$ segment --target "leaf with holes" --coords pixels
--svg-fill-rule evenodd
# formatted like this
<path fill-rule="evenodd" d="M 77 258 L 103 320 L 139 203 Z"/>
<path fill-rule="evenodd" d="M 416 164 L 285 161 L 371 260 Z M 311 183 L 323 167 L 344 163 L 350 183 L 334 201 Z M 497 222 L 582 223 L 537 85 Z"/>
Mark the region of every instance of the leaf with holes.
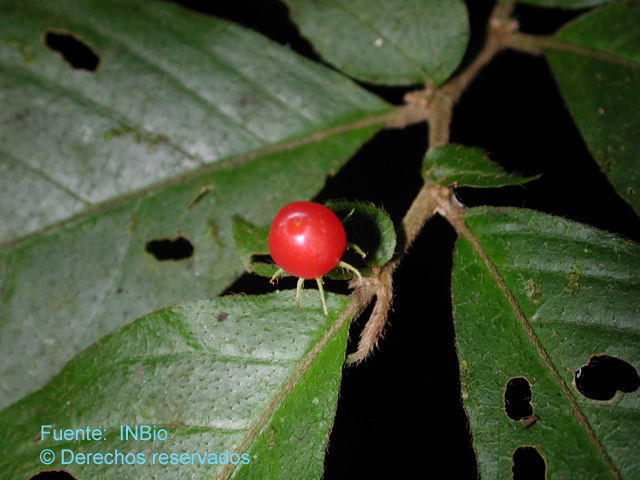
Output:
<path fill-rule="evenodd" d="M 637 139 L 640 128 L 640 82 L 638 76 L 640 69 L 640 37 L 637 33 L 637 27 L 640 23 L 640 1 L 629 0 L 614 3 L 582 16 L 562 29 L 550 40 L 544 42 L 545 53 L 573 117 L 595 159 L 620 196 L 630 204 L 636 212 L 640 214 L 640 144 Z"/>
<path fill-rule="evenodd" d="M 419 2 L 403 0 L 333 0 L 326 2 L 318 2 L 310 0 L 284 0 L 289 7 L 292 19 L 321 55 L 339 69 L 359 80 L 387 85 L 439 84 L 446 80 L 458 66 L 465 52 L 469 35 L 467 12 L 464 3 L 459 0 L 424 0 Z"/>
<path fill-rule="evenodd" d="M 167 304 L 213 296 L 222 292 L 245 270 L 232 251 L 231 217 L 236 214 L 254 223 L 267 223 L 282 205 L 296 199 L 311 197 L 322 188 L 326 176 L 337 171 L 386 120 L 390 106 L 340 75 L 254 33 L 229 22 L 196 15 L 167 2 L 110 0 L 0 1 L 0 219 L 0 409 L 42 385 L 74 355 L 104 335 L 135 318 Z M 71 57 L 73 53 L 84 52 L 87 59 Z"/>
<path fill-rule="evenodd" d="M 437 183 L 447 186 L 467 186 L 479 188 L 497 187 L 522 184 L 534 180 L 538 177 L 524 177 L 507 173 L 494 163 L 480 150 L 459 145 L 450 144 L 437 147 L 429 151 L 425 156 L 422 168 L 422 174 L 426 181 Z"/>
<path fill-rule="evenodd" d="M 321 314 L 314 291 L 302 296 L 302 309 L 293 308 L 293 291 L 256 297 L 236 296 L 175 306 L 156 311 L 111 334 L 74 358 L 50 383 L 0 413 L 0 446 L 4 456 L 0 479 L 27 478 L 44 469 L 38 454 L 49 447 L 57 458 L 47 469 L 64 469 L 76 478 L 128 478 L 134 470 L 138 478 L 195 479 L 258 478 L 265 480 L 321 478 L 324 452 L 334 417 L 347 336 L 348 318 L 340 315 L 348 299 L 329 294 L 330 316 Z M 88 424 L 106 438 L 98 442 L 54 441 L 52 430 L 62 428 L 85 429 Z M 120 437 L 123 424 L 133 429 L 142 424 L 166 431 L 166 441 L 137 441 Z M 86 463 L 71 460 L 71 454 L 104 454 L 103 461 L 96 456 Z M 133 451 L 136 455 L 115 465 L 109 456 L 117 450 L 125 456 Z M 49 425 L 48 433 L 43 435 L 41 425 Z M 163 453 L 176 456 L 162 459 Z"/>
<path fill-rule="evenodd" d="M 547 478 L 635 478 L 640 454 L 635 446 L 640 435 L 640 394 L 637 373 L 640 369 L 640 246 L 611 235 L 561 218 L 520 209 L 476 208 L 467 211 L 454 223 L 463 234 L 456 243 L 452 288 L 457 347 L 463 372 L 461 379 L 462 394 L 471 425 L 480 470 L 483 478 L 511 478 L 512 456 L 518 464 L 521 457 L 540 455 L 546 464 Z M 605 401 L 578 392 L 596 391 L 604 385 L 612 395 Z M 616 358 L 620 363 L 603 362 L 600 356 Z"/>

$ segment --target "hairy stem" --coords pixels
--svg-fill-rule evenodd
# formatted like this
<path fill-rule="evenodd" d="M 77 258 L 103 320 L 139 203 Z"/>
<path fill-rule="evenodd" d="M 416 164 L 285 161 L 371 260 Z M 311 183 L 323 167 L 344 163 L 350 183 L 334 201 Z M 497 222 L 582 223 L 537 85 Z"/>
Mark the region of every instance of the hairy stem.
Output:
<path fill-rule="evenodd" d="M 502 4 L 498 3 L 489 18 L 485 42 L 481 50 L 471 63 L 461 72 L 445 84 L 441 89 L 442 93 L 448 97 L 452 103 L 457 102 L 462 94 L 485 65 L 489 63 L 497 53 L 501 51 L 508 43 L 510 38 L 517 29 L 519 24 L 510 16 L 513 9 L 513 4 Z"/>
<path fill-rule="evenodd" d="M 408 93 L 405 97 L 406 106 L 402 113 L 396 113 L 397 117 L 386 125 L 395 127 L 426 120 L 429 126 L 429 149 L 449 143 L 450 127 L 454 105 L 479 72 L 500 51 L 508 45 L 517 29 L 517 22 L 510 17 L 513 7 L 513 1 L 506 4 L 498 4 L 490 15 L 485 43 L 475 59 L 464 69 L 440 88 L 429 86 L 423 90 Z M 425 182 L 402 220 L 405 242 L 403 251 L 399 258 L 391 262 L 368 278 L 366 284 L 355 287 L 354 296 L 368 303 L 375 295 L 376 301 L 372 313 L 361 334 L 357 351 L 349 356 L 348 362 L 361 362 L 376 345 L 382 333 L 392 301 L 392 274 L 426 223 L 449 199 L 451 192 L 449 188 L 436 184 Z"/>

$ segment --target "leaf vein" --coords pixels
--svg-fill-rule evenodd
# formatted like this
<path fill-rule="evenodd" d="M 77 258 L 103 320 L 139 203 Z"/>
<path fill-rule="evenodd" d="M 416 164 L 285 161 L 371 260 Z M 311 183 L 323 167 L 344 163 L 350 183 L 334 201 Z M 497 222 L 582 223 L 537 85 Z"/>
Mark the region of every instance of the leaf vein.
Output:
<path fill-rule="evenodd" d="M 0 155 L 8 159 L 12 162 L 22 167 L 36 175 L 51 185 L 55 187 L 86 206 L 92 206 L 91 202 L 61 183 L 56 180 L 43 171 L 29 164 L 25 161 L 9 154 L 5 150 L 0 150 Z"/>
<path fill-rule="evenodd" d="M 235 73 L 249 85 L 254 87 L 254 89 L 263 93 L 270 99 L 276 103 L 284 107 L 289 111 L 293 113 L 300 119 L 309 120 L 316 123 L 317 119 L 306 114 L 302 111 L 293 107 L 263 87 L 263 85 L 253 79 L 248 75 L 221 57 L 219 53 L 208 49 L 204 49 L 197 45 L 194 47 L 200 52 L 210 57 L 210 58 L 223 65 L 229 70 Z M 170 29 L 177 35 L 186 40 L 184 33 L 180 30 L 175 28 L 174 25 L 162 23 L 156 18 L 152 16 L 150 18 L 159 25 Z M 188 45 L 193 46 L 193 44 Z"/>
<path fill-rule="evenodd" d="M 620 475 L 616 467 L 613 463 L 600 440 L 597 436 L 569 387 L 557 369 L 551 357 L 538 337 L 532 326 L 527 319 L 514 294 L 511 290 L 474 233 L 468 228 L 459 208 L 451 202 L 442 208 L 442 212 L 456 230 L 459 235 L 463 237 L 469 242 L 476 254 L 484 264 L 492 278 L 510 306 L 512 311 L 521 327 L 553 379 L 557 384 L 570 406 L 575 418 L 583 429 L 592 443 L 615 478 L 619 479 Z"/>
<path fill-rule="evenodd" d="M 401 48 L 394 42 L 393 42 L 376 28 L 371 21 L 367 19 L 348 8 L 341 2 L 337 0 L 329 0 L 348 14 L 360 22 L 364 26 L 368 28 L 377 36 L 392 46 L 395 51 L 402 57 L 422 76 L 426 83 L 431 83 L 432 81 L 430 76 Z"/>
<path fill-rule="evenodd" d="M 92 108 L 96 112 L 105 117 L 119 124 L 140 132 L 153 137 L 154 132 L 148 131 L 120 113 L 108 107 L 101 104 L 77 91 L 65 87 L 57 83 L 50 79 L 38 75 L 33 71 L 14 65 L 7 65 L 0 61 L 0 70 L 9 75 L 17 76 L 25 80 L 45 88 L 49 88 L 58 92 L 79 105 Z M 186 151 L 179 145 L 167 139 L 167 144 L 175 150 L 185 156 L 202 164 L 205 163 L 203 159 Z"/>
<path fill-rule="evenodd" d="M 582 328 L 612 332 L 623 336 L 626 338 L 631 337 L 635 337 L 635 341 L 640 341 L 640 331 L 630 328 L 622 327 L 618 327 L 606 324 L 581 322 L 582 321 L 571 321 L 558 319 L 552 320 L 542 320 L 532 319 L 533 326 L 544 325 L 568 325 L 575 326 Z"/>
<path fill-rule="evenodd" d="M 166 69 L 141 53 L 131 48 L 123 39 L 106 36 L 104 32 L 100 32 L 102 36 L 119 45 L 144 65 L 168 78 L 182 91 L 196 100 L 200 103 L 206 105 L 209 110 L 218 114 L 223 118 L 234 124 L 240 130 L 244 132 L 254 139 L 262 143 L 268 140 L 261 137 L 256 133 L 248 129 L 242 120 L 233 116 L 229 113 L 222 110 L 212 103 L 198 91 L 190 87 L 172 72 Z"/>

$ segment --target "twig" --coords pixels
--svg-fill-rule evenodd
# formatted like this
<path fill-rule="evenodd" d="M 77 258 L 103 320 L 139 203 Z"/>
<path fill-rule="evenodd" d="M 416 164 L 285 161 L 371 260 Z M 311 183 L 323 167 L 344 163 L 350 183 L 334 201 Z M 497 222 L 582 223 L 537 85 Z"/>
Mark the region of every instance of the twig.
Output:
<path fill-rule="evenodd" d="M 376 346 L 384 328 L 392 302 L 393 293 L 392 284 L 392 274 L 399 265 L 402 255 L 366 279 L 365 285 L 355 287 L 354 294 L 370 301 L 375 295 L 376 301 L 372 313 L 361 333 L 357 351 L 350 355 L 347 360 L 348 363 L 360 362 L 366 358 Z M 412 203 L 402 222 L 406 240 L 403 253 L 407 251 L 428 220 L 432 217 L 443 202 L 447 201 L 451 193 L 450 189 L 434 183 L 426 182 Z"/>
<path fill-rule="evenodd" d="M 484 66 L 488 64 L 498 52 L 500 52 L 509 42 L 509 38 L 517 31 L 518 25 L 517 21 L 510 17 L 513 8 L 513 4 L 502 4 L 498 3 L 490 15 L 488 23 L 487 34 L 484 45 L 471 64 L 464 70 L 445 84 L 441 90 L 443 95 L 445 95 L 454 103 L 458 101 L 462 94 Z"/>
<path fill-rule="evenodd" d="M 513 7 L 513 2 L 506 4 L 498 4 L 494 9 L 489 19 L 487 37 L 481 51 L 470 65 L 439 89 L 430 86 L 422 90 L 408 93 L 405 97 L 406 107 L 402 114 L 397 113 L 399 121 L 391 126 L 398 126 L 406 122 L 415 123 L 416 119 L 427 120 L 429 127 L 429 150 L 448 143 L 453 106 L 478 73 L 500 51 L 507 46 L 518 26 L 516 21 L 510 17 Z M 357 351 L 348 357 L 348 363 L 359 362 L 366 358 L 377 344 L 385 325 L 392 299 L 392 275 L 402 258 L 426 223 L 449 199 L 451 192 L 449 188 L 433 183 L 426 182 L 412 203 L 402 221 L 406 241 L 402 255 L 369 277 L 366 284 L 356 288 L 353 294 L 370 302 L 374 295 L 377 299 L 372 313 L 361 333 Z"/>

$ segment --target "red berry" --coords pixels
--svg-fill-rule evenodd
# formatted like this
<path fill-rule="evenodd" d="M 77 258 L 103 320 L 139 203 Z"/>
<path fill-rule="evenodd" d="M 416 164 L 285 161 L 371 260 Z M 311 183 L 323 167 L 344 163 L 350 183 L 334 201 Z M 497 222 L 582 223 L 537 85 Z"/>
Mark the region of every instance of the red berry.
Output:
<path fill-rule="evenodd" d="M 271 256 L 275 264 L 290 275 L 306 279 L 314 279 L 322 276 L 334 268 L 338 263 L 346 247 L 346 236 L 344 228 L 335 214 L 327 207 L 308 201 L 291 202 L 278 212 L 273 221 L 269 232 L 268 243 Z"/>

